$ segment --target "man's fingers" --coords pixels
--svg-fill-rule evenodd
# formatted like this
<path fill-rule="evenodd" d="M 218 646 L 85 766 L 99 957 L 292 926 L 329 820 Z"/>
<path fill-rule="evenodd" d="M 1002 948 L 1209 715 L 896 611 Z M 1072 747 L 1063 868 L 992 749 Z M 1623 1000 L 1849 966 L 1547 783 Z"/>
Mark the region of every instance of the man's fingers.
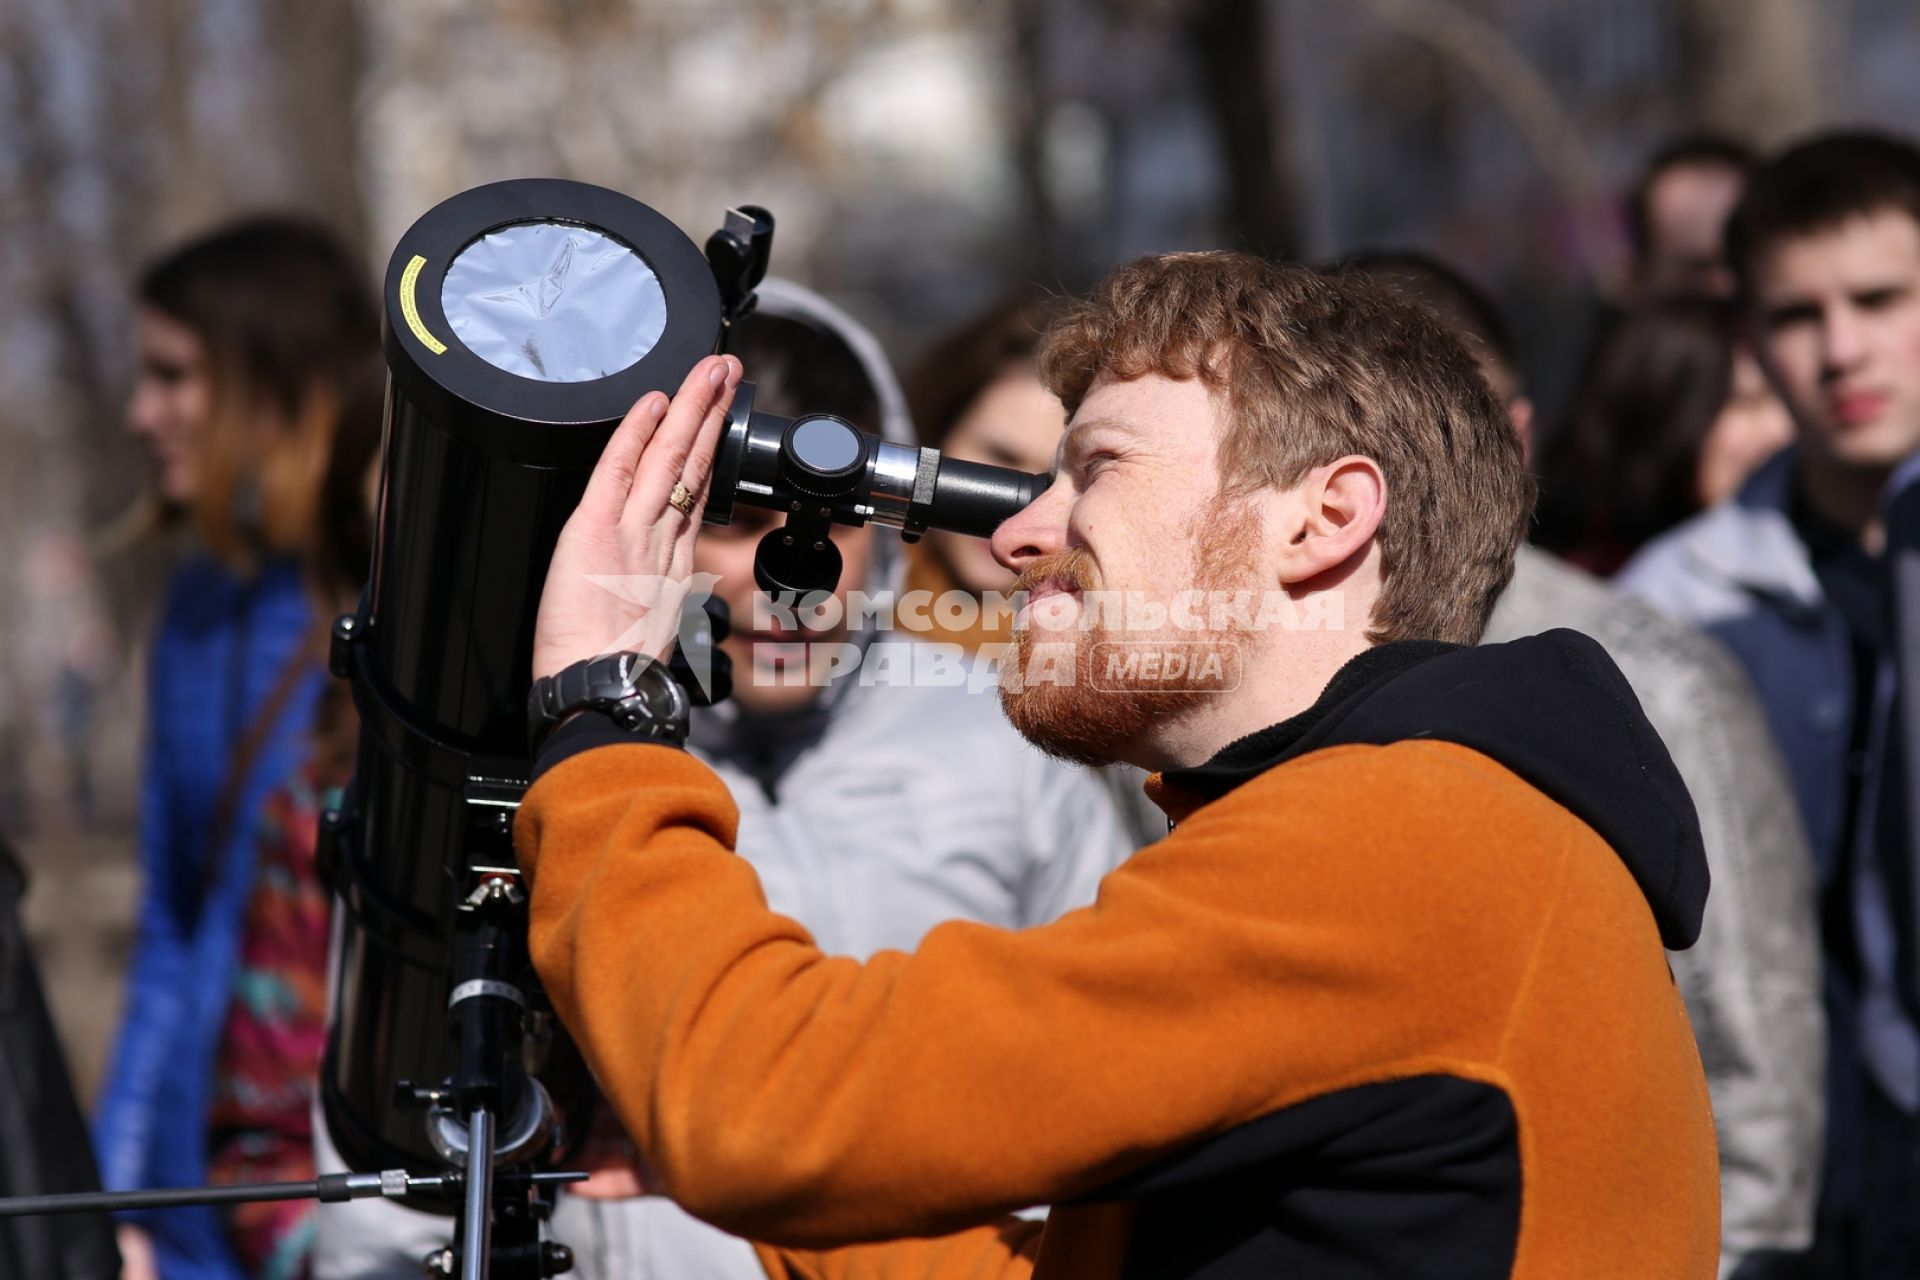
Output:
<path fill-rule="evenodd" d="M 616 1200 L 637 1198 L 648 1194 L 647 1186 L 631 1167 L 609 1167 L 593 1170 L 588 1180 L 568 1186 L 569 1194 L 592 1200 Z"/>
<path fill-rule="evenodd" d="M 703 359 L 689 374 L 642 457 L 625 510 L 626 518 L 651 524 L 667 510 L 667 499 L 676 483 L 684 483 L 695 490 L 694 480 L 687 478 L 689 458 L 697 442 L 704 438 L 716 443 L 741 372 L 740 362 L 729 355 Z"/>
<path fill-rule="evenodd" d="M 667 398 L 659 392 L 651 392 L 638 400 L 612 434 L 591 474 L 578 509 L 607 524 L 617 521 L 625 507 L 643 453 L 654 434 L 667 407 Z"/>
<path fill-rule="evenodd" d="M 730 357 L 734 365 L 725 399 L 702 422 L 682 468 L 682 480 L 697 497 L 698 505 L 692 518 L 694 524 L 698 524 L 705 505 L 712 473 L 713 460 L 726 425 L 732 394 L 732 387 L 737 384 L 739 376 L 739 362 Z"/>
<path fill-rule="evenodd" d="M 693 506 L 675 536 L 674 554 L 675 574 L 682 575 L 692 571 L 693 549 L 703 524 L 704 513 L 710 497 L 714 456 L 722 433 L 725 429 L 727 414 L 723 406 L 722 411 L 712 414 L 704 421 L 684 469 L 683 481 L 693 495 Z"/>

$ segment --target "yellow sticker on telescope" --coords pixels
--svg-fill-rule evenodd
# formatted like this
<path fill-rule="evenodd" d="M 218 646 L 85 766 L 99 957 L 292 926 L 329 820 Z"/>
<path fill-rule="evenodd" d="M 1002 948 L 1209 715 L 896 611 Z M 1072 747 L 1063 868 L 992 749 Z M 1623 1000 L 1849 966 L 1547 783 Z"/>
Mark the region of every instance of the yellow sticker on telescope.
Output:
<path fill-rule="evenodd" d="M 418 278 L 427 261 L 423 256 L 415 255 L 404 270 L 400 286 L 400 299 L 403 315 L 409 327 L 420 342 L 436 355 L 445 353 L 447 346 L 428 331 L 421 318 L 416 304 L 415 291 Z"/>

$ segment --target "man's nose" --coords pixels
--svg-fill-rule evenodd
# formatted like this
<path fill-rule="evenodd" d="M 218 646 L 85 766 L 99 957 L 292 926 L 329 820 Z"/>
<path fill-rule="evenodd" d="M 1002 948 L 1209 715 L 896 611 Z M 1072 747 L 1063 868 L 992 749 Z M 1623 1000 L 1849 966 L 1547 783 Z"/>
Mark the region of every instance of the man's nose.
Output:
<path fill-rule="evenodd" d="M 157 419 L 156 398 L 150 388 L 142 383 L 137 383 L 127 402 L 124 415 L 124 422 L 128 430 L 136 435 L 150 434 L 156 429 Z"/>
<path fill-rule="evenodd" d="M 1842 373 L 1855 367 L 1864 359 L 1865 345 L 1860 318 L 1852 307 L 1842 304 L 1827 309 L 1823 325 L 1823 360 L 1826 371 L 1830 374 Z"/>
<path fill-rule="evenodd" d="M 991 539 L 991 548 L 997 563 L 1017 574 L 1035 561 L 1063 550 L 1065 546 L 1067 519 L 1071 504 L 1070 488 L 1062 478 L 1056 478 L 1051 486 L 1026 508 L 1002 523 Z"/>

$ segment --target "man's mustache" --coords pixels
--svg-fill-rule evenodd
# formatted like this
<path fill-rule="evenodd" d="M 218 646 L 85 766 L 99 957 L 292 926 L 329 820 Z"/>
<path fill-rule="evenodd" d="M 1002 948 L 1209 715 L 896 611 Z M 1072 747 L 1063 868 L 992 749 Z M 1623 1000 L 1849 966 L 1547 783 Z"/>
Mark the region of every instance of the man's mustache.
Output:
<path fill-rule="evenodd" d="M 1076 591 L 1085 592 L 1098 588 L 1091 555 L 1082 549 L 1070 549 L 1044 558 L 1030 565 L 1019 574 L 1013 587 L 1015 596 L 1029 594 L 1045 582 L 1068 582 Z"/>

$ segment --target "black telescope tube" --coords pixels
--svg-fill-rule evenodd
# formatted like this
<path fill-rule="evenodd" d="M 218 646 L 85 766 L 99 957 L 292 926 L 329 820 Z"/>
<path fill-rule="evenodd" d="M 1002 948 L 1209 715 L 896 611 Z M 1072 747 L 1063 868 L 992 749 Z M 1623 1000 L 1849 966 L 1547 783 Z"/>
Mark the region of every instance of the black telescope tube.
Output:
<path fill-rule="evenodd" d="M 334 1008 L 319 1090 L 331 1138 L 350 1170 L 445 1171 L 422 1110 L 396 1106 L 396 1088 L 419 1100 L 463 1077 L 447 1015 L 460 910 L 487 867 L 512 877 L 511 820 L 530 773 L 525 732 L 534 618 L 553 548 L 611 431 L 643 393 L 676 390 L 691 366 L 714 349 L 721 331 L 719 292 L 701 252 L 666 218 L 628 197 L 583 183 L 525 179 L 473 189 L 434 207 L 401 238 L 386 275 L 384 344 L 389 370 L 374 568 L 359 614 L 336 628 L 333 670 L 352 680 L 362 728 L 348 800 L 322 824 L 321 860 L 338 897 Z M 665 323 L 651 346 L 594 328 L 599 316 L 650 294 Z M 484 358 L 461 334 L 500 314 L 525 321 L 529 366 L 514 372 L 510 339 Z M 628 365 L 574 380 L 535 377 L 586 349 L 611 350 Z M 538 246 L 539 259 L 500 267 L 496 235 L 509 231 Z M 537 983 L 530 970 L 505 976 L 525 987 L 537 1015 Z M 549 1088 L 564 1113 L 591 1095 Z M 475 263 L 492 265 L 492 277 L 461 291 Z M 636 287 L 609 291 L 621 269 Z M 573 316 L 574 332 L 550 327 Z"/>
<path fill-rule="evenodd" d="M 332 670 L 352 682 L 362 727 L 348 799 L 322 821 L 320 863 L 338 899 L 333 1013 L 319 1091 L 330 1136 L 350 1170 L 444 1172 L 449 1162 L 423 1114 L 396 1105 L 396 1096 L 439 1104 L 455 1090 L 474 1094 L 481 1063 L 460 1064 L 448 1019 L 457 936 L 478 885 L 516 885 L 511 822 L 530 775 L 526 720 L 534 620 L 553 549 L 612 430 L 644 393 L 676 391 L 690 369 L 722 340 L 722 300 L 708 262 L 678 228 L 647 206 L 603 188 L 556 180 L 516 180 L 473 189 L 432 208 L 400 240 L 386 274 L 385 348 L 389 369 L 374 566 L 360 611 L 336 624 Z M 845 493 L 812 483 L 810 519 L 986 534 L 1034 497 L 1044 479 L 867 438 L 865 477 Z M 727 524 L 736 501 L 799 514 L 806 504 L 779 463 L 787 420 L 753 413 L 751 384 L 741 383 L 718 461 L 707 520 Z M 527 993 L 526 1066 L 565 1115 L 589 1104 L 583 1068 L 571 1093 L 551 1073 L 566 1047 L 528 969 L 501 977 Z"/>
<path fill-rule="evenodd" d="M 1050 485 L 1050 476 L 943 457 L 936 476 L 929 526 L 983 538 L 990 538 L 1001 523 L 1027 506 Z"/>

